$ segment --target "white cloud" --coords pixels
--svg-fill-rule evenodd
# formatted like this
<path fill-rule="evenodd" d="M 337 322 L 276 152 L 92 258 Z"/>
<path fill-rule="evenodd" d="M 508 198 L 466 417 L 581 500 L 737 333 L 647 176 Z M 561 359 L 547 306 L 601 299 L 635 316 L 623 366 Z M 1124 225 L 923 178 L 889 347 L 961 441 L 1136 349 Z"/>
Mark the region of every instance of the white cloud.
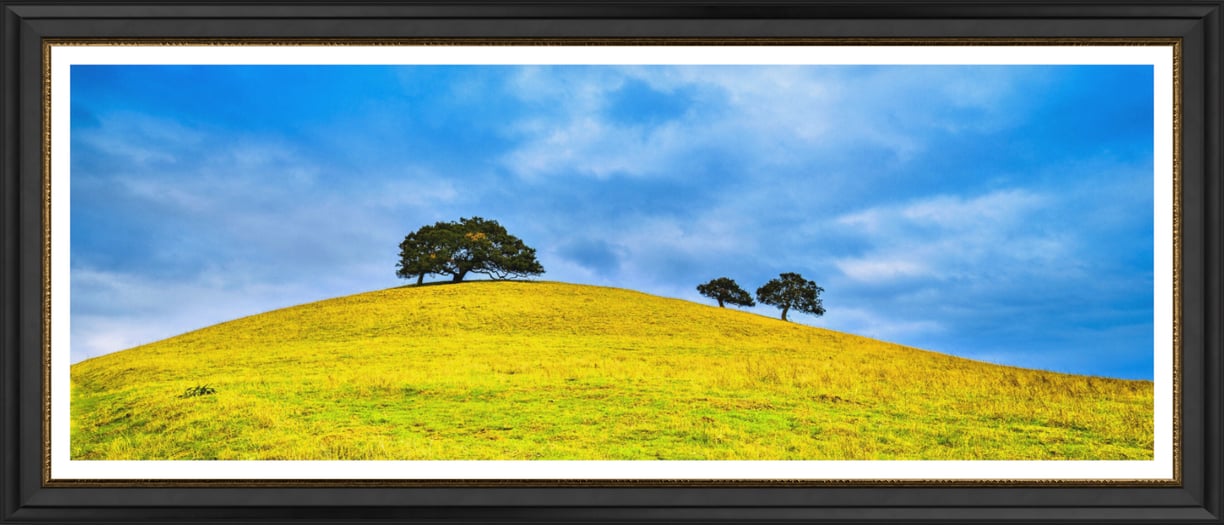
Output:
<path fill-rule="evenodd" d="M 72 270 L 71 358 L 73 362 L 152 342 L 192 330 L 244 316 L 326 297 L 306 286 L 284 283 L 252 282 L 217 271 L 206 270 L 197 275 L 174 278 L 159 278 L 128 272 L 105 271 L 86 267 L 77 267 Z"/>
<path fill-rule="evenodd" d="M 886 316 L 867 308 L 842 306 L 830 309 L 823 320 L 823 325 L 836 326 L 838 330 L 887 341 L 900 341 L 913 340 L 919 337 L 943 332 L 947 329 L 943 324 L 935 320 L 918 318 L 900 318 L 896 316 Z"/>
<path fill-rule="evenodd" d="M 917 224 L 931 225 L 950 230 L 964 230 L 979 229 L 986 225 L 993 227 L 1009 227 L 1014 225 L 1025 215 L 1049 203 L 1048 199 L 1026 190 L 1013 189 L 993 192 L 973 198 L 943 195 L 921 200 L 903 207 L 899 210 L 889 210 L 904 219 Z"/>
<path fill-rule="evenodd" d="M 880 206 L 849 213 L 836 218 L 833 222 L 871 247 L 860 255 L 836 258 L 834 264 L 844 275 L 854 280 L 869 283 L 879 283 L 908 278 L 995 280 L 1008 280 L 1020 275 L 1037 275 L 1049 272 L 1053 265 L 1061 265 L 1061 272 L 1074 271 L 1075 265 L 1067 259 L 1072 255 L 1071 236 L 1056 230 L 1048 229 L 1049 221 L 1042 213 L 1056 203 L 1053 199 L 1027 190 L 1011 189 L 996 191 L 974 197 L 940 195 L 901 204 Z"/>
<path fill-rule="evenodd" d="M 508 87 L 523 99 L 548 105 L 548 109 L 528 120 L 510 124 L 522 146 L 505 156 L 502 163 L 512 172 L 525 178 L 581 174 L 603 178 L 618 174 L 636 176 L 667 173 L 707 151 L 735 152 L 751 164 L 746 169 L 799 168 L 822 164 L 848 146 L 860 149 L 868 147 L 888 153 L 872 159 L 873 164 L 905 162 L 927 149 L 927 134 L 978 132 L 999 129 L 1016 120 L 1016 115 L 1001 109 L 1018 88 L 1015 74 L 1001 69 L 901 68 L 870 70 L 818 67 L 690 67 L 668 68 L 636 67 L 568 70 L 525 68 Z M 667 121 L 646 126 L 613 122 L 603 114 L 611 98 L 627 81 L 639 81 L 662 93 L 683 93 L 702 104 Z"/>
<path fill-rule="evenodd" d="M 834 123 L 825 118 L 811 118 L 829 104 L 820 83 L 797 68 L 754 70 L 715 68 L 682 68 L 678 69 L 622 68 L 626 76 L 611 75 L 605 70 L 588 70 L 545 77 L 537 69 L 528 68 L 513 85 L 525 97 L 535 100 L 546 97 L 555 104 L 550 112 L 512 125 L 522 145 L 503 159 L 504 166 L 518 175 L 530 179 L 542 176 L 583 174 L 603 178 L 615 175 L 670 175 L 673 168 L 701 158 L 706 150 L 749 150 L 768 163 L 794 162 L 795 144 L 810 144 L 830 134 Z M 614 122 L 603 114 L 615 92 L 628 80 L 637 80 L 662 93 L 674 93 L 684 87 L 717 99 L 699 109 L 650 126 Z"/>
<path fill-rule="evenodd" d="M 682 141 L 675 140 L 676 128 L 670 125 L 648 130 L 637 127 L 618 126 L 592 115 L 585 115 L 569 121 L 553 124 L 533 122 L 525 125 L 524 129 L 537 128 L 523 146 L 506 155 L 503 162 L 513 173 L 528 179 L 535 179 L 543 175 L 570 174 L 588 175 L 603 179 L 617 175 L 639 176 L 654 173 L 658 168 L 667 164 L 677 148 L 685 147 Z"/>
<path fill-rule="evenodd" d="M 835 266 L 847 276 L 860 281 L 881 281 L 902 278 L 932 275 L 937 274 L 936 270 L 928 267 L 917 261 L 909 260 L 888 260 L 880 258 L 848 258 L 835 260 Z"/>
<path fill-rule="evenodd" d="M 116 178 L 116 182 L 131 196 L 158 205 L 190 212 L 200 212 L 210 208 L 216 204 L 215 200 L 199 192 L 186 187 L 174 184 L 167 184 L 163 181 L 133 176 L 121 176 Z"/>
<path fill-rule="evenodd" d="M 174 152 L 181 147 L 197 145 L 205 138 L 204 133 L 190 126 L 172 120 L 153 117 L 136 113 L 120 112 L 99 117 L 100 127 L 93 129 L 73 130 L 76 134 L 73 139 L 106 154 L 122 157 L 129 166 L 141 167 L 156 163 L 167 164 L 182 160 Z"/>
<path fill-rule="evenodd" d="M 453 181 L 437 175 L 428 169 L 414 168 L 405 169 L 405 175 L 389 181 L 372 184 L 371 194 L 360 202 L 376 204 L 389 208 L 411 207 L 416 208 L 430 208 L 456 201 L 460 196 L 460 192 Z"/>

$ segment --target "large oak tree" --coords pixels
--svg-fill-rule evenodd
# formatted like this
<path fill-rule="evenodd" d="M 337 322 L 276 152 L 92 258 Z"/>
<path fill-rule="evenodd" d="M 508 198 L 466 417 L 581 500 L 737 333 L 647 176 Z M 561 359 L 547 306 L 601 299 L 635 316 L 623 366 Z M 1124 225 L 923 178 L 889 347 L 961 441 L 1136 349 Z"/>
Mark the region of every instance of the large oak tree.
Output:
<path fill-rule="evenodd" d="M 396 274 L 402 278 L 417 278 L 417 284 L 421 284 L 427 274 L 450 275 L 453 282 L 461 282 L 468 274 L 483 274 L 495 279 L 504 279 L 542 274 L 544 270 L 536 258 L 536 252 L 494 220 L 473 217 L 463 218 L 456 222 L 440 222 L 422 227 L 416 231 L 407 235 L 400 245 L 400 257 Z"/>

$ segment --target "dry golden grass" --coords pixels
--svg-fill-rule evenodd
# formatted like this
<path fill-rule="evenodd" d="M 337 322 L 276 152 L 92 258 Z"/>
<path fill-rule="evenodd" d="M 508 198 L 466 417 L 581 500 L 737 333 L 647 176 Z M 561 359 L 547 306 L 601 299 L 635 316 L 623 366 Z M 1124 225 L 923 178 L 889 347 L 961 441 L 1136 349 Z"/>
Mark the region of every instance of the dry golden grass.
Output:
<path fill-rule="evenodd" d="M 159 342 L 85 361 L 72 367 L 72 456 L 77 459 L 601 459 L 1151 459 L 1153 455 L 1153 396 L 1152 383 L 1060 374 L 992 365 L 746 313 L 618 289 L 543 282 L 470 282 L 383 290 L 282 309 L 198 330 Z M 212 394 L 180 398 L 186 389 L 204 384 L 217 390 Z"/>

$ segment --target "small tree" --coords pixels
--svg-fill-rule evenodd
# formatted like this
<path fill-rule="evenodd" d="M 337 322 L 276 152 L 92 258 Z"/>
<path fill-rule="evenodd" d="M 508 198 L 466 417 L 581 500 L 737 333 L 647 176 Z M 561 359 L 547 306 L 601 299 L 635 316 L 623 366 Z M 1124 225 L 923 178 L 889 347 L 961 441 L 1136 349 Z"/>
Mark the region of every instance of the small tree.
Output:
<path fill-rule="evenodd" d="M 742 289 L 734 280 L 724 277 L 720 277 L 703 284 L 697 285 L 697 291 L 702 295 L 717 300 L 718 304 L 720 308 L 725 307 L 723 303 L 729 303 L 733 305 L 750 307 L 755 305 L 755 304 L 748 292 Z"/>
<path fill-rule="evenodd" d="M 824 290 L 813 281 L 806 280 L 796 273 L 782 273 L 779 277 L 768 282 L 757 290 L 756 296 L 759 303 L 775 306 L 781 309 L 781 319 L 786 321 L 788 311 L 792 309 L 818 316 L 825 314 L 820 295 Z"/>
<path fill-rule="evenodd" d="M 510 234 L 496 221 L 474 217 L 461 219 L 457 222 L 438 222 L 431 226 L 425 226 L 406 236 L 400 247 L 400 260 L 398 264 L 397 276 L 404 278 L 416 277 L 419 285 L 427 274 L 451 275 L 453 282 L 460 282 L 470 273 L 484 274 L 494 279 L 504 279 L 542 274 L 544 270 L 536 258 L 534 249 L 525 245 L 522 240 Z"/>

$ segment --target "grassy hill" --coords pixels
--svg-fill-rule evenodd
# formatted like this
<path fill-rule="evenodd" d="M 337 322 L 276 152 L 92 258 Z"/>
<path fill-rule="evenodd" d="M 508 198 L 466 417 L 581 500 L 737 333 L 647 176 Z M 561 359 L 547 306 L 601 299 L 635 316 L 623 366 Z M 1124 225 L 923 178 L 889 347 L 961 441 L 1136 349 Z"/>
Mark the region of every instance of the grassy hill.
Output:
<path fill-rule="evenodd" d="M 76 459 L 1094 459 L 1151 459 L 1153 454 L 1153 383 L 1060 374 L 992 365 L 737 311 L 618 289 L 543 282 L 472 282 L 463 284 L 397 288 L 332 299 L 251 316 L 73 365 L 71 455 Z M 214 393 L 183 397 L 186 390 L 206 384 Z"/>

